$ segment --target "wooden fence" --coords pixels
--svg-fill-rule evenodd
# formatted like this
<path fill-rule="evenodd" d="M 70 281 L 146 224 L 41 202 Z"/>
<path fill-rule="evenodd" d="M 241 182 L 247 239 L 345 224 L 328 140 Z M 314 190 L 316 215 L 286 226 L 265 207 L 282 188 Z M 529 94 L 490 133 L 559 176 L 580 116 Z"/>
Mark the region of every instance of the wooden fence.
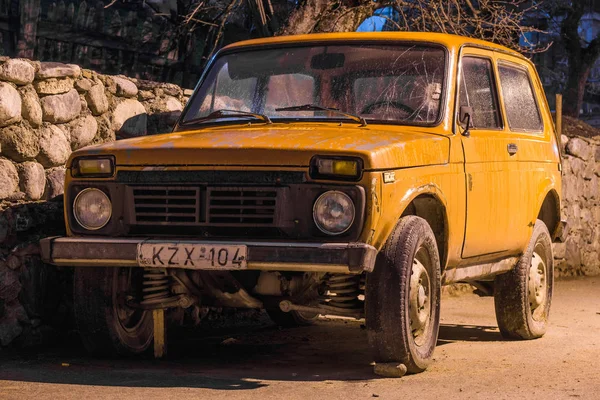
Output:
<path fill-rule="evenodd" d="M 174 38 L 173 29 L 166 20 L 145 15 L 137 4 L 120 3 L 121 7 L 111 7 L 105 10 L 105 3 L 101 1 L 92 1 L 62 0 L 53 2 L 41 0 L 0 0 L 0 32 L 2 44 L 0 48 L 4 55 L 26 57 L 44 61 L 48 60 L 73 63 L 107 74 L 121 74 L 159 81 L 169 81 L 181 84 L 183 66 L 178 61 L 178 55 L 173 45 Z M 187 79 L 192 85 L 201 71 L 201 66 L 192 66 L 192 76 Z"/>

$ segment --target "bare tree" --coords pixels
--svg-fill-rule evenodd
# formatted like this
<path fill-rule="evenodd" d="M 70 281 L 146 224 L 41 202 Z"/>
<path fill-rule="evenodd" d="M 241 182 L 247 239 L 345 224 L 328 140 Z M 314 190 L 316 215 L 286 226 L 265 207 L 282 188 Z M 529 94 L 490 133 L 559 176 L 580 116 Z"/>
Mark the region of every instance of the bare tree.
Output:
<path fill-rule="evenodd" d="M 359 25 L 379 8 L 393 7 L 396 17 L 389 20 L 388 26 L 401 31 L 443 32 L 485 39 L 519 50 L 541 51 L 534 46 L 520 47 L 519 40 L 524 33 L 537 30 L 531 27 L 522 25 L 523 17 L 530 11 L 529 0 L 314 0 L 144 0 L 143 5 L 154 9 L 156 14 L 168 19 L 174 27 L 169 51 L 175 51 L 184 75 L 183 80 L 184 86 L 190 86 L 189 70 L 193 60 L 205 64 L 223 43 L 226 36 L 236 26 L 240 34 L 237 39 L 256 37 L 324 32 L 355 31 Z"/>
<path fill-rule="evenodd" d="M 535 48 L 535 44 L 528 44 L 525 48 L 520 45 L 519 40 L 525 32 L 538 31 L 533 27 L 523 25 L 524 16 L 535 7 L 525 0 L 507 0 L 503 1 L 485 0 L 398 0 L 388 1 L 356 0 L 344 1 L 306 0 L 299 5 L 289 18 L 284 28 L 279 33 L 283 35 L 305 33 L 355 31 L 360 24 L 378 8 L 393 7 L 399 17 L 389 22 L 398 30 L 405 31 L 438 32 L 448 33 L 484 39 L 518 50 L 542 51 L 546 48 Z"/>
<path fill-rule="evenodd" d="M 595 37 L 590 41 L 585 40 L 580 33 L 581 22 L 586 13 L 595 11 L 590 2 L 579 0 L 555 0 L 546 2 L 546 10 L 560 28 L 560 49 L 566 55 L 567 61 L 563 111 L 567 116 L 578 117 L 582 106 L 587 82 L 591 69 L 600 57 L 600 35 Z"/>
<path fill-rule="evenodd" d="M 246 0 L 129 0 L 129 2 L 139 2 L 139 6 L 149 13 L 154 23 L 166 23 L 169 27 L 169 38 L 165 40 L 165 45 L 161 50 L 162 55 L 174 58 L 178 61 L 170 71 L 172 76 L 163 76 L 164 80 L 171 81 L 175 80 L 173 74 L 177 71 L 182 72 L 181 85 L 185 87 L 190 87 L 194 84 L 192 74 L 194 65 L 203 65 L 211 58 L 222 44 L 226 26 Z M 104 8 L 108 8 L 126 0 L 111 0 Z"/>

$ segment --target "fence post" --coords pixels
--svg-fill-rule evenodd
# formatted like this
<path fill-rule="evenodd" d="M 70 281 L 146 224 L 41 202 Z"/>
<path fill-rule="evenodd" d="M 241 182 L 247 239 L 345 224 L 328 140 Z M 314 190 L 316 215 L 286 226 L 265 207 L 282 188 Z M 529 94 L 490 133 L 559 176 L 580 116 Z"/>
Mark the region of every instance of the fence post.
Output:
<path fill-rule="evenodd" d="M 33 58 L 36 44 L 38 18 L 40 10 L 40 0 L 22 0 L 20 3 L 20 32 L 18 33 L 17 50 L 17 57 L 29 58 Z"/>
<path fill-rule="evenodd" d="M 556 128 L 559 139 L 562 132 L 562 94 L 556 94 L 556 110 L 555 114 L 556 122 Z"/>
<path fill-rule="evenodd" d="M 86 25 L 87 8 L 87 4 L 85 0 L 79 5 L 79 7 L 76 15 L 74 24 L 76 28 L 84 28 Z"/>

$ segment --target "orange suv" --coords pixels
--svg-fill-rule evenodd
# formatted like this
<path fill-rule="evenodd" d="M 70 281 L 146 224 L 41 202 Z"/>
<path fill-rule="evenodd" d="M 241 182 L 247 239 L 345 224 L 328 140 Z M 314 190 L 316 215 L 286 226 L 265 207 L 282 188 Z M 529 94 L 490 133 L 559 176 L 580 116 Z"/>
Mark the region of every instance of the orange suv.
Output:
<path fill-rule="evenodd" d="M 322 314 L 365 319 L 375 362 L 402 362 L 412 374 L 424 370 L 431 361 L 439 330 L 441 285 L 466 281 L 495 296 L 497 321 L 504 337 L 530 339 L 542 336 L 546 330 L 552 295 L 553 271 L 552 243 L 560 234 L 561 169 L 558 140 L 539 78 L 531 61 L 511 50 L 485 41 L 443 34 L 419 33 L 343 33 L 269 38 L 238 43 L 222 49 L 208 66 L 173 133 L 127 140 L 80 149 L 70 157 L 65 185 L 65 212 L 68 235 L 42 241 L 44 258 L 52 264 L 75 267 L 75 315 L 84 344 L 92 352 L 143 353 L 153 344 L 155 310 L 183 309 L 195 316 L 205 306 L 263 308 L 281 326 L 309 324 Z"/>

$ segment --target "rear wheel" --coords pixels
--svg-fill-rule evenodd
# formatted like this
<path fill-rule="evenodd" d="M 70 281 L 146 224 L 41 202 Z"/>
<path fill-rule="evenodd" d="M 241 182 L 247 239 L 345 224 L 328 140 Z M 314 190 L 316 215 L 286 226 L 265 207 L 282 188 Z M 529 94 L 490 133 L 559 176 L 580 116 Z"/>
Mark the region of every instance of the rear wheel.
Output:
<path fill-rule="evenodd" d="M 506 338 L 521 339 L 534 339 L 543 336 L 546 332 L 552 297 L 553 287 L 553 258 L 551 237 L 545 224 L 541 221 L 537 220 L 528 246 L 515 267 L 510 271 L 495 278 L 494 294 L 496 317 L 502 336 Z"/>
<path fill-rule="evenodd" d="M 153 327 L 152 312 L 133 308 L 127 306 L 127 300 L 131 298 L 139 300 L 141 293 L 143 274 L 143 268 L 120 268 L 83 267 L 75 269 L 74 282 L 74 309 L 77 326 L 85 348 L 92 354 L 118 354 L 123 355 L 144 353 L 153 343 Z"/>
<path fill-rule="evenodd" d="M 424 371 L 431 361 L 438 337 L 440 310 L 440 263 L 438 249 L 434 235 L 426 220 L 415 216 L 408 216 L 401 219 L 388 240 L 382 251 L 378 254 L 374 271 L 367 275 L 366 288 L 366 322 L 369 342 L 376 362 L 399 362 L 404 364 L 410 374 Z"/>

